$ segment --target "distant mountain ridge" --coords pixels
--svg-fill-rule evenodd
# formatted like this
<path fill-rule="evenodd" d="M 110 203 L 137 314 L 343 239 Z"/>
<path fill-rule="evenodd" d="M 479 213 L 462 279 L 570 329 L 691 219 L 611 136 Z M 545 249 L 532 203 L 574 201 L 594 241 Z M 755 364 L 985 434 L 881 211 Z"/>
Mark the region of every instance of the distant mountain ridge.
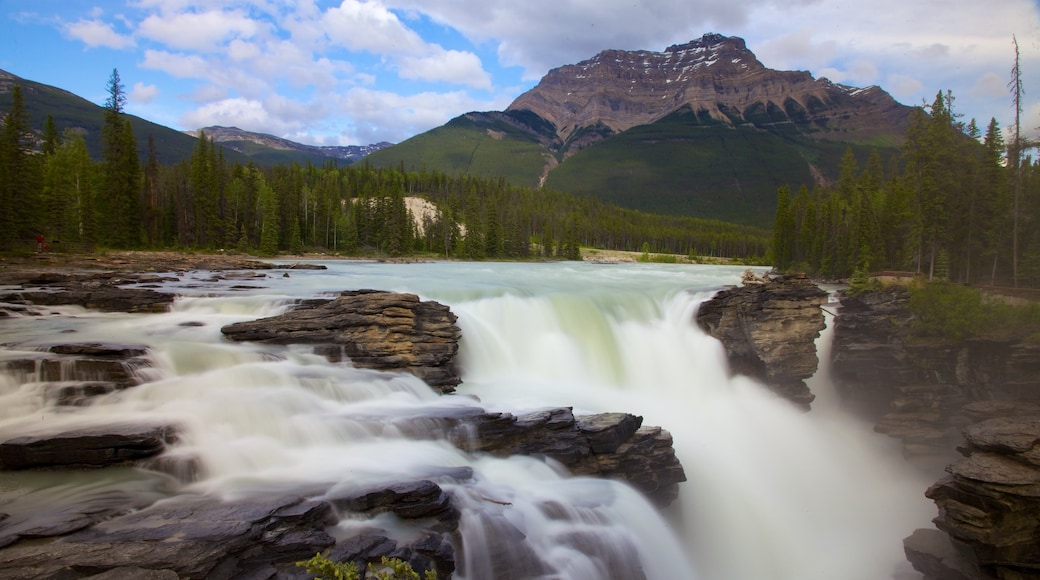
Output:
<path fill-rule="evenodd" d="M 24 104 L 34 131 L 41 138 L 47 116 L 51 114 L 59 133 L 70 130 L 83 135 L 92 158 L 99 159 L 101 150 L 101 130 L 105 108 L 63 89 L 26 79 L 0 69 L 0 118 L 10 108 L 12 87 L 17 84 L 22 87 Z M 269 135 L 216 126 L 203 129 L 207 135 L 226 149 L 224 157 L 230 161 L 246 163 L 251 160 L 264 165 L 297 162 L 321 163 L 332 159 L 353 163 L 373 152 L 392 145 L 386 142 L 369 145 L 343 146 L 312 146 Z M 135 135 L 139 156 L 143 161 L 147 155 L 148 137 L 152 137 L 155 144 L 158 160 L 168 164 L 190 159 L 197 143 L 197 131 L 183 132 L 128 114 Z"/>
<path fill-rule="evenodd" d="M 607 50 L 586 61 L 553 69 L 535 87 L 518 97 L 505 112 L 532 112 L 556 127 L 555 139 L 564 156 L 574 152 L 570 146 L 588 146 L 590 138 L 580 138 L 586 128 L 603 126 L 612 134 L 655 122 L 686 107 L 705 120 L 733 126 L 750 123 L 759 126 L 787 124 L 802 125 L 802 132 L 815 138 L 837 138 L 854 131 L 858 139 L 892 138 L 891 127 L 905 125 L 909 110 L 878 87 L 857 88 L 836 84 L 824 78 L 815 79 L 805 71 L 778 71 L 766 68 L 747 47 L 743 39 L 710 33 L 687 44 L 670 46 L 662 52 Z M 584 132 L 595 140 L 605 135 L 603 131 Z"/>
<path fill-rule="evenodd" d="M 196 138 L 202 133 L 215 142 L 244 154 L 249 155 L 259 147 L 277 151 L 290 151 L 323 158 L 332 158 L 353 163 L 376 151 L 393 145 L 387 141 L 368 145 L 332 146 L 316 146 L 303 144 L 283 138 L 267 134 L 247 131 L 234 127 L 211 126 L 186 133 Z"/>
<path fill-rule="evenodd" d="M 515 184 L 581 193 L 641 211 L 711 218 L 770 228 L 778 186 L 831 182 L 838 177 L 841 156 L 848 147 L 864 162 L 872 148 L 889 157 L 899 152 L 912 108 L 899 103 L 880 87 L 857 88 L 838 84 L 803 71 L 777 71 L 766 68 L 740 38 L 710 33 L 689 43 L 671 46 L 661 52 L 606 50 L 589 59 L 550 70 L 535 87 L 516 98 L 504 111 L 468 112 L 437 128 L 368 156 L 373 165 L 413 167 L 484 176 L 503 176 Z"/>

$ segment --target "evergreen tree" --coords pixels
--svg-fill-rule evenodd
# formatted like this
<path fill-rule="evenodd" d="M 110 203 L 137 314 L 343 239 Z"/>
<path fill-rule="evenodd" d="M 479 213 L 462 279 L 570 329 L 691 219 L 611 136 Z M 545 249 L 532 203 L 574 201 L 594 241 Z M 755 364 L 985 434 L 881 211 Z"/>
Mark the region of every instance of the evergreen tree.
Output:
<path fill-rule="evenodd" d="M 94 166 L 89 156 L 83 136 L 67 130 L 61 143 L 52 155 L 48 156 L 45 162 L 43 194 L 45 215 L 43 226 L 52 240 L 63 245 L 54 247 L 72 249 L 74 244 L 89 246 L 93 244 L 95 234 L 93 210 L 94 186 Z"/>
<path fill-rule="evenodd" d="M 37 221 L 39 201 L 38 195 L 41 169 L 32 153 L 31 129 L 20 84 L 12 88 L 12 104 L 3 120 L 3 126 L 0 130 L 0 248 L 9 249 L 20 246 L 31 247 L 32 241 L 39 232 Z"/>
<path fill-rule="evenodd" d="M 140 177 L 140 167 L 133 130 L 129 120 L 124 120 L 124 110 L 126 96 L 118 71 L 114 69 L 108 84 L 109 97 L 106 101 L 102 133 L 103 185 L 98 200 L 98 213 L 101 223 L 102 241 L 116 248 L 136 247 L 140 242 L 140 224 L 139 197 L 141 188 Z"/>
<path fill-rule="evenodd" d="M 772 247 L 774 268 L 784 271 L 790 268 L 794 261 L 796 241 L 796 223 L 795 210 L 792 204 L 789 186 L 781 186 L 778 191 L 778 197 Z"/>

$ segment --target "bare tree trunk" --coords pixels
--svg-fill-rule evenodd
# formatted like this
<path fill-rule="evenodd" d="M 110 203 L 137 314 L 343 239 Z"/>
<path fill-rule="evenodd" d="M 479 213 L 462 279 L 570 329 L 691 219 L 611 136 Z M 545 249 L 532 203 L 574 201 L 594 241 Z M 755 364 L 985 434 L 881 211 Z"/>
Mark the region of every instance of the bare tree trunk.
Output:
<path fill-rule="evenodd" d="M 1018 269 L 1019 245 L 1018 235 L 1019 223 L 1019 208 L 1021 188 L 1021 155 L 1022 149 L 1020 128 L 1022 108 L 1021 99 L 1023 90 L 1020 67 L 1020 53 L 1017 39 L 1013 34 L 1013 43 L 1015 51 L 1015 62 L 1012 72 L 1012 78 L 1010 85 L 1014 99 L 1015 115 L 1015 127 L 1012 145 L 1009 149 L 1009 153 L 1013 153 L 1012 165 L 1015 175 L 1015 185 L 1013 215 L 1012 242 L 1012 271 L 1014 287 L 1018 287 L 1019 280 Z"/>

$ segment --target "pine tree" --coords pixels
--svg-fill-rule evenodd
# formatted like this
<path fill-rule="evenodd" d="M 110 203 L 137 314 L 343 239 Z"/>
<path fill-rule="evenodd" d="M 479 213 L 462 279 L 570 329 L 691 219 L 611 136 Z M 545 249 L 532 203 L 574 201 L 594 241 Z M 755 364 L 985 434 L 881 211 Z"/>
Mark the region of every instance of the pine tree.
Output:
<path fill-rule="evenodd" d="M 778 189 L 778 197 L 772 247 L 774 267 L 778 270 L 784 271 L 790 268 L 794 260 L 796 240 L 796 222 L 795 211 L 791 201 L 790 190 L 788 186 L 783 186 Z"/>
<path fill-rule="evenodd" d="M 118 71 L 114 69 L 108 84 L 109 96 L 105 104 L 104 123 L 102 129 L 103 187 L 98 199 L 98 213 L 101 223 L 102 241 L 116 248 L 127 248 L 140 245 L 140 214 L 139 210 L 140 180 L 140 168 L 133 131 L 129 120 L 124 120 L 123 110 L 126 102 L 126 96 Z"/>
<path fill-rule="evenodd" d="M 32 154 L 31 130 L 20 84 L 12 88 L 12 104 L 3 121 L 3 126 L 0 130 L 0 247 L 7 249 L 15 248 L 21 243 L 29 247 L 38 232 L 37 217 L 39 202 L 38 196 L 41 168 Z"/>

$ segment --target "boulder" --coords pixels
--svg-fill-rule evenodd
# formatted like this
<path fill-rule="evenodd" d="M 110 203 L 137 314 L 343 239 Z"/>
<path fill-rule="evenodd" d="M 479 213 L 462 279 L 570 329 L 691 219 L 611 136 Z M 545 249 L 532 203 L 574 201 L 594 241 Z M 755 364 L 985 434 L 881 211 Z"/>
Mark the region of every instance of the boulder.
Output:
<path fill-rule="evenodd" d="M 311 344 L 330 359 L 347 358 L 356 366 L 381 370 L 410 372 L 442 392 L 450 392 L 462 381 L 453 364 L 462 330 L 455 324 L 457 318 L 447 306 L 431 301 L 420 301 L 417 295 L 367 290 L 343 292 L 334 300 L 310 301 L 279 316 L 227 325 L 220 330 L 229 340 L 262 342 L 276 344 Z"/>
<path fill-rule="evenodd" d="M 773 278 L 766 278 L 723 290 L 701 305 L 695 317 L 699 327 L 723 343 L 732 371 L 760 380 L 780 395 L 807 410 L 814 397 L 804 382 L 816 372 L 818 364 L 815 341 L 826 324 L 821 308 L 829 295 L 803 276 L 780 276 Z"/>
<path fill-rule="evenodd" d="M 166 425 L 114 424 L 78 429 L 52 434 L 23 436 L 10 439 L 0 444 L 0 467 L 10 470 L 36 468 L 69 467 L 99 467 L 125 463 L 156 456 L 166 449 L 167 444 L 176 439 L 176 429 Z"/>

